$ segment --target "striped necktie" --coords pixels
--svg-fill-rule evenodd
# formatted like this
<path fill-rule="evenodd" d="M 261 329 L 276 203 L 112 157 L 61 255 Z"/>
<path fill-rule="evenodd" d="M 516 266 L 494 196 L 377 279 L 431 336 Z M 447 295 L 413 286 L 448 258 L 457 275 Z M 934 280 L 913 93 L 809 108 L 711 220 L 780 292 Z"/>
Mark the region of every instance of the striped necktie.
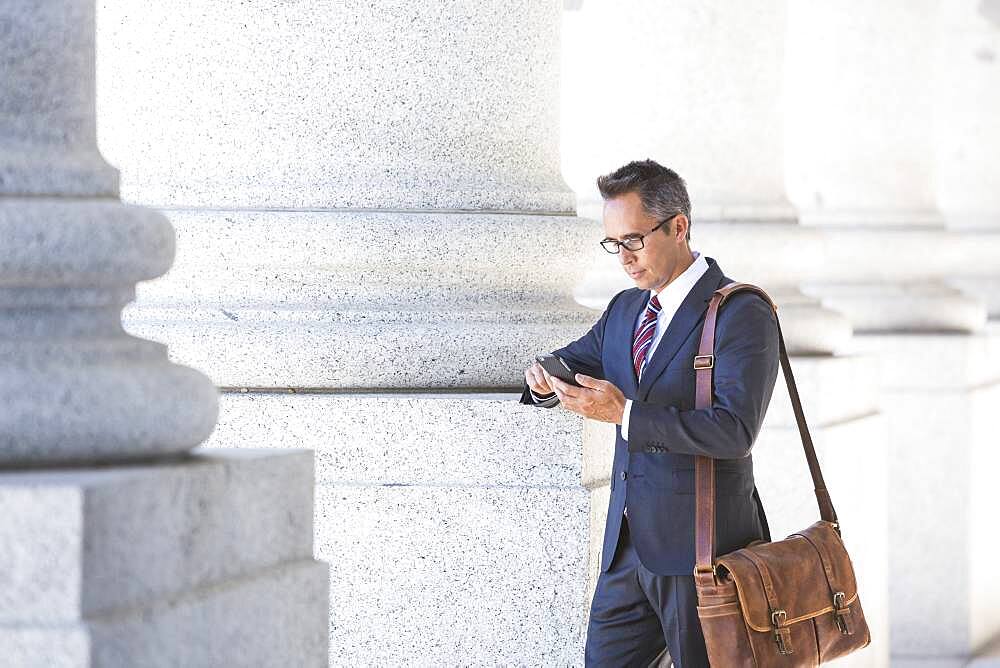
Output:
<path fill-rule="evenodd" d="M 661 310 L 660 302 L 655 294 L 650 299 L 643 318 L 636 333 L 632 349 L 632 356 L 637 379 L 641 377 L 641 373 L 645 366 L 647 355 L 652 343 L 656 329 L 657 317 Z"/>

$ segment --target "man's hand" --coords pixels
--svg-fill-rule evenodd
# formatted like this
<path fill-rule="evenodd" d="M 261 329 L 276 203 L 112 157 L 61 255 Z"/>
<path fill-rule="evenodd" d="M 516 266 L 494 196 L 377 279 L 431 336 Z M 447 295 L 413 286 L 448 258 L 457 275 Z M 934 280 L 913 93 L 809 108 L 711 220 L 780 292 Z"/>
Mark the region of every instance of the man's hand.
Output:
<path fill-rule="evenodd" d="M 525 379 L 530 389 L 538 395 L 546 395 L 550 394 L 554 391 L 550 385 L 547 377 L 548 375 L 539 363 L 535 362 L 532 366 L 525 370 Z"/>
<path fill-rule="evenodd" d="M 584 387 L 575 387 L 548 374 L 543 371 L 549 384 L 556 393 L 563 407 L 575 413 L 594 420 L 621 425 L 626 400 L 622 392 L 613 383 L 577 373 L 574 379 Z"/>

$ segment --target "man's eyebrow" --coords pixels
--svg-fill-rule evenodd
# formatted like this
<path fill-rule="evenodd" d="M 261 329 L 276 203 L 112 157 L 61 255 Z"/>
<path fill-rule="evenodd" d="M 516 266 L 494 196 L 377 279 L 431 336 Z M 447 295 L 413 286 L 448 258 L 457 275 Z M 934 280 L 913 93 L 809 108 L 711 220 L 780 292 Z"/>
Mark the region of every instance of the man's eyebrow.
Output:
<path fill-rule="evenodd" d="M 621 239 L 639 237 L 643 236 L 640 232 L 636 232 L 634 233 L 629 233 L 621 237 Z M 606 236 L 603 240 L 620 240 L 615 238 Z"/>

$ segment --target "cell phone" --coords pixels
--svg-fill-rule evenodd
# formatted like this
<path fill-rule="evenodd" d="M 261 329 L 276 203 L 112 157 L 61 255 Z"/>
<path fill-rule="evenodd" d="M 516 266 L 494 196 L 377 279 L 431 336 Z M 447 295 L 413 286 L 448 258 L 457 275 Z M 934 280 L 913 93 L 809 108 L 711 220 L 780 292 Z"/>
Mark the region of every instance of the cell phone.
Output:
<path fill-rule="evenodd" d="M 536 356 L 536 361 L 551 375 L 567 383 L 577 387 L 582 387 L 575 379 L 575 374 L 561 357 L 549 354 Z"/>

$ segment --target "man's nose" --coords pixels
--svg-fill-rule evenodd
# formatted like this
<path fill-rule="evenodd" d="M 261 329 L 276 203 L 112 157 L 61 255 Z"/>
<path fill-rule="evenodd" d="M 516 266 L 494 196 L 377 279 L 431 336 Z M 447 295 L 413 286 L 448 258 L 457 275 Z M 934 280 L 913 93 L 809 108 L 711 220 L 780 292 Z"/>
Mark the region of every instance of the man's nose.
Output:
<path fill-rule="evenodd" d="M 624 265 L 631 263 L 636 258 L 636 254 L 632 251 L 630 251 L 624 247 L 620 247 L 619 255 L 620 257 L 620 262 Z"/>

